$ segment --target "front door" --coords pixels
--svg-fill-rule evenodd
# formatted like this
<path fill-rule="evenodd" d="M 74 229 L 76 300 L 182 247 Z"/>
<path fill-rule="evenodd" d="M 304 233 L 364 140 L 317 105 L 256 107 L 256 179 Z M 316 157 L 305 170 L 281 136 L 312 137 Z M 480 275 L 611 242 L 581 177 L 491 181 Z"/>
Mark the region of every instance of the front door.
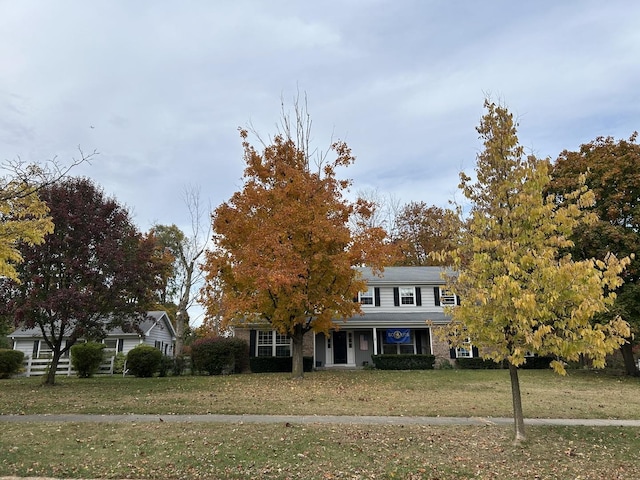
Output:
<path fill-rule="evenodd" d="M 347 333 L 344 331 L 333 331 L 333 364 L 347 364 Z"/>

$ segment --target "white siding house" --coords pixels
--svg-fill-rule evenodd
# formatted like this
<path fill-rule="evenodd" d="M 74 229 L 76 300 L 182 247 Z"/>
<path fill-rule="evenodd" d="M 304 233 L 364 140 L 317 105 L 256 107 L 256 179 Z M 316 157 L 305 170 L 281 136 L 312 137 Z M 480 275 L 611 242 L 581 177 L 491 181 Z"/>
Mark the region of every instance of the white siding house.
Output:
<path fill-rule="evenodd" d="M 145 319 L 138 325 L 140 331 L 125 332 L 120 328 L 116 328 L 110 331 L 103 341 L 107 345 L 107 350 L 115 354 L 120 352 L 125 354 L 140 344 L 146 344 L 156 347 L 168 356 L 173 356 L 176 332 L 166 312 L 162 311 L 149 311 Z M 51 352 L 43 338 L 40 329 L 38 327 L 26 329 L 19 328 L 9 335 L 13 343 L 13 349 L 22 351 L 26 358 L 36 359 L 50 357 Z"/>

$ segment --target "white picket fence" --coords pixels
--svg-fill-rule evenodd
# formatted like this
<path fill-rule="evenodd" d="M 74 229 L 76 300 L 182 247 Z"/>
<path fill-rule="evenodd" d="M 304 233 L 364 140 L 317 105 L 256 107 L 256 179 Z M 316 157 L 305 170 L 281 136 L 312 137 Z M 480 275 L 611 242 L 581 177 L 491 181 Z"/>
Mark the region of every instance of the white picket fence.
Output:
<path fill-rule="evenodd" d="M 34 376 L 41 376 L 46 374 L 49 368 L 51 362 L 51 358 L 39 358 L 33 359 L 29 357 L 25 359 L 23 366 L 24 366 L 24 371 L 20 374 L 27 377 Z M 56 375 L 69 376 L 76 375 L 76 372 L 73 368 L 70 358 L 60 358 L 56 371 Z M 100 365 L 98 372 L 95 374 L 113 375 L 114 369 L 114 363 L 115 357 L 113 355 Z"/>

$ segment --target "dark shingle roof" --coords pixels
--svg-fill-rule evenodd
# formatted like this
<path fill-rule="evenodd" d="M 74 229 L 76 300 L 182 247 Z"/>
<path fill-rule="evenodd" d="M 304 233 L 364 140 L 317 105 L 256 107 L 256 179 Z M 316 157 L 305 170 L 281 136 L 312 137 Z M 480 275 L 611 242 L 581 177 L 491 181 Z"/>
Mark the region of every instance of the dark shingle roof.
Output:
<path fill-rule="evenodd" d="M 452 273 L 450 269 L 445 269 L 444 267 L 426 266 L 409 266 L 405 267 L 385 267 L 384 271 L 381 277 L 373 274 L 370 268 L 366 267 L 357 268 L 370 285 L 379 284 L 427 284 L 440 285 L 445 283 L 442 277 L 442 272 Z"/>

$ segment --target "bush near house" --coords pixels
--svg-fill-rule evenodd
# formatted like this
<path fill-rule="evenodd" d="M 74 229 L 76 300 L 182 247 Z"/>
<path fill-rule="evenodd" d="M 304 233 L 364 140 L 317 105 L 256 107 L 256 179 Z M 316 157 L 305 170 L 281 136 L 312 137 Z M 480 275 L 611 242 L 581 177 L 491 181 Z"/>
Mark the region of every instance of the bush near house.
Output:
<path fill-rule="evenodd" d="M 434 368 L 435 360 L 435 356 L 431 355 L 412 355 L 383 354 L 379 355 L 373 355 L 372 358 L 373 363 L 376 369 L 385 370 L 429 370 Z"/>
<path fill-rule="evenodd" d="M 461 369 L 480 369 L 484 370 L 491 369 L 498 369 L 507 368 L 503 362 L 496 362 L 492 360 L 484 359 L 480 357 L 474 357 L 472 358 L 460 358 L 456 359 L 456 366 Z"/>
<path fill-rule="evenodd" d="M 77 343 L 71 347 L 71 362 L 79 377 L 82 378 L 88 378 L 93 376 L 98 370 L 103 361 L 105 344 L 95 342 Z"/>
<path fill-rule="evenodd" d="M 129 372 L 137 377 L 151 377 L 159 370 L 163 356 L 161 351 L 149 345 L 142 344 L 137 346 L 128 352 L 127 357 L 127 368 Z"/>
<path fill-rule="evenodd" d="M 479 357 L 473 358 L 458 358 L 456 361 L 457 367 L 461 369 L 496 369 L 509 368 L 505 362 L 496 362 L 492 360 L 486 360 Z M 551 357 L 534 356 L 536 357 L 528 357 L 525 364 L 521 365 L 519 369 L 546 369 L 550 368 L 550 362 L 555 359 Z"/>
<path fill-rule="evenodd" d="M 292 357 L 250 357 L 250 369 L 252 373 L 283 372 L 291 372 L 292 368 Z M 311 372 L 313 368 L 313 357 L 303 357 L 303 370 L 306 372 Z"/>
<path fill-rule="evenodd" d="M 24 358 L 24 353 L 20 351 L 11 349 L 0 349 L 0 378 L 8 378 L 20 371 Z"/>
<path fill-rule="evenodd" d="M 205 372 L 211 375 L 216 375 L 232 373 L 241 373 L 247 370 L 249 365 L 249 357 L 248 353 L 249 347 L 246 341 L 237 338 L 217 337 L 207 337 L 195 341 L 191 346 L 191 360 L 193 369 L 199 372 Z"/>

